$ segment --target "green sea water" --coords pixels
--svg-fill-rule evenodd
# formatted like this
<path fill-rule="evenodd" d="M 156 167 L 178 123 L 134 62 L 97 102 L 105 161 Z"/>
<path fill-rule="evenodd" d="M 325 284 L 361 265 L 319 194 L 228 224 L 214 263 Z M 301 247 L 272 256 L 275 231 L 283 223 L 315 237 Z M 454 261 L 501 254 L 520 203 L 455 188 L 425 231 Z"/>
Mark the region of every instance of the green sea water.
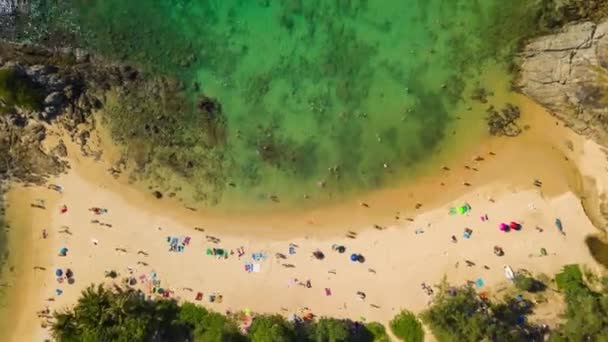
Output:
<path fill-rule="evenodd" d="M 69 6 L 72 26 L 78 28 L 80 43 L 111 58 L 134 63 L 154 74 L 176 78 L 184 84 L 186 97 L 194 103 L 202 94 L 219 100 L 222 112 L 221 146 L 209 146 L 201 132 L 206 123 L 195 110 L 183 117 L 179 143 L 154 143 L 153 150 L 160 158 L 186 160 L 193 169 L 186 178 L 198 197 L 216 205 L 235 200 L 266 203 L 270 199 L 296 203 L 304 195 L 334 197 L 383 187 L 416 174 L 415 170 L 432 156 L 478 133 L 483 126 L 483 112 L 470 97 L 473 89 L 484 86 L 488 77 L 508 79 L 508 62 L 520 38 L 530 33 L 534 23 L 535 1 L 521 0 L 102 0 L 73 0 Z M 147 175 L 166 178 L 166 163 L 148 164 Z M 469 129 L 462 130 L 457 121 L 464 117 L 470 121 Z M 146 115 L 145 111 L 132 114 L 134 123 Z M 186 157 L 175 157 L 174 149 L 181 149 Z"/>

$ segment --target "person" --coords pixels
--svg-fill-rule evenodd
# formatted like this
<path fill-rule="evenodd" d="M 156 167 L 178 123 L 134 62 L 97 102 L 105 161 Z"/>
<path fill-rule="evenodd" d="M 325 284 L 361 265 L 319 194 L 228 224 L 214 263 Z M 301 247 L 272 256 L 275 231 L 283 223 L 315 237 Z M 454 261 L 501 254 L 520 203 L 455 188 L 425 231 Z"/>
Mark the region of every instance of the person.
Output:
<path fill-rule="evenodd" d="M 43 229 L 42 234 L 43 239 L 46 239 L 48 235 L 47 236 L 47 232 L 46 229 Z"/>
<path fill-rule="evenodd" d="M 563 226 L 561 221 L 558 217 L 555 221 L 555 225 L 556 225 L 559 232 L 563 235 L 565 235 L 565 234 L 563 230 Z"/>

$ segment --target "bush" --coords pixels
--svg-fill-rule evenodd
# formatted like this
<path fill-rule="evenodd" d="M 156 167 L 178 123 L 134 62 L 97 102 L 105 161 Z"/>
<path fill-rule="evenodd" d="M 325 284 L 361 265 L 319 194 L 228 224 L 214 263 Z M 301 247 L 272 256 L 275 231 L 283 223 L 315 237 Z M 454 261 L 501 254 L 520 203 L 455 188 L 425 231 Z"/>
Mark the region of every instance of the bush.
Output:
<path fill-rule="evenodd" d="M 388 342 L 390 341 L 385 329 L 384 325 L 381 324 L 377 322 L 371 322 L 366 324 L 365 325 L 366 329 L 369 331 L 372 336 L 371 340 L 375 342 Z"/>
<path fill-rule="evenodd" d="M 345 321 L 333 318 L 329 318 L 323 317 L 311 326 L 311 333 L 309 337 L 311 341 L 326 342 L 340 342 L 349 340 L 350 334 L 347 326 Z"/>
<path fill-rule="evenodd" d="M 583 275 L 579 265 L 575 264 L 564 266 L 561 272 L 557 274 L 555 278 L 558 289 L 566 292 L 580 288 L 583 284 Z"/>
<path fill-rule="evenodd" d="M 262 315 L 254 318 L 254 319 L 249 332 L 249 337 L 251 342 L 286 342 L 293 341 L 295 334 L 293 325 L 285 320 L 281 315 Z"/>
<path fill-rule="evenodd" d="M 526 275 L 522 273 L 517 273 L 514 278 L 514 283 L 517 289 L 523 291 L 532 292 L 536 292 L 544 290 L 547 287 L 541 282 L 532 277 Z"/>
<path fill-rule="evenodd" d="M 44 95 L 40 87 L 34 84 L 27 76 L 19 74 L 15 69 L 0 69 L 0 99 L 4 102 L 5 106 L 4 107 L 0 105 L 0 113 L 12 110 L 14 106 L 21 107 L 28 110 L 37 110 L 41 109 Z"/>
<path fill-rule="evenodd" d="M 421 315 L 423 320 L 429 327 L 438 341 L 452 341 L 456 342 L 467 341 L 520 341 L 535 340 L 532 334 L 537 330 L 526 324 L 525 316 L 531 311 L 531 303 L 510 298 L 496 304 L 486 299 L 480 298 L 472 287 L 469 286 L 451 290 L 449 295 L 445 288 L 438 292 L 433 305 Z"/>
<path fill-rule="evenodd" d="M 424 331 L 420 322 L 413 313 L 406 310 L 403 310 L 396 316 L 390 322 L 390 326 L 391 330 L 397 337 L 406 342 L 422 342 L 424 338 Z"/>
<path fill-rule="evenodd" d="M 583 280 L 582 273 L 578 265 L 567 265 L 556 277 L 556 281 L 560 290 L 564 291 L 567 306 L 564 317 L 567 320 L 551 333 L 551 341 L 608 341 L 608 292 L 599 293 L 591 290 Z"/>

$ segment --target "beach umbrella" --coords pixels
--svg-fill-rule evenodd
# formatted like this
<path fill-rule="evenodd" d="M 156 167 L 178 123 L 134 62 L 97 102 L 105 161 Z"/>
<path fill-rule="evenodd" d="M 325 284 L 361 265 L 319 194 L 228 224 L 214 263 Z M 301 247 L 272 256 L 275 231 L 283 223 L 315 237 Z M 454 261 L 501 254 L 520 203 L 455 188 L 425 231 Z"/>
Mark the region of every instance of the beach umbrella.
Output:
<path fill-rule="evenodd" d="M 359 258 L 358 254 L 353 253 L 350 257 L 351 261 L 355 262 L 358 261 Z"/>
<path fill-rule="evenodd" d="M 365 257 L 363 255 L 359 254 L 358 255 L 357 261 L 360 263 L 364 263 L 365 261 Z"/>
<path fill-rule="evenodd" d="M 63 275 L 63 271 L 60 269 L 56 269 L 56 272 L 55 273 L 57 277 L 61 277 Z"/>
<path fill-rule="evenodd" d="M 60 250 L 60 254 L 64 256 L 67 254 L 68 250 L 66 247 L 62 247 Z"/>
<path fill-rule="evenodd" d="M 340 253 L 344 253 L 346 250 L 347 249 L 343 246 L 339 246 L 335 249 Z"/>

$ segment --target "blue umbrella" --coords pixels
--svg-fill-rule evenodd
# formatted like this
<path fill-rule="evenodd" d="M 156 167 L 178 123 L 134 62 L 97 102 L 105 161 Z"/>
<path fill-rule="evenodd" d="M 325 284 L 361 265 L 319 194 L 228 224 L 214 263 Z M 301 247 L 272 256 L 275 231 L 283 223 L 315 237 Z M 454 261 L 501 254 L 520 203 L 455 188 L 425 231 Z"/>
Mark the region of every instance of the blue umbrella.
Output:
<path fill-rule="evenodd" d="M 61 277 L 63 275 L 63 271 L 60 269 L 56 269 L 56 272 L 55 273 L 57 277 Z"/>
<path fill-rule="evenodd" d="M 353 254 L 355 253 L 351 254 L 351 258 L 350 256 L 351 261 L 355 262 L 358 261 L 359 257 L 359 255 L 357 254 Z"/>

